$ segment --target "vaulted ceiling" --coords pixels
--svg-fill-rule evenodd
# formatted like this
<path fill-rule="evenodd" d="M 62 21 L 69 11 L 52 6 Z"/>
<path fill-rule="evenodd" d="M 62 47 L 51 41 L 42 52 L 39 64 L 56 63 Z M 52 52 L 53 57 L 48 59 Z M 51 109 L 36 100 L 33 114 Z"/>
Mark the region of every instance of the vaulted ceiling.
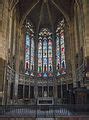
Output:
<path fill-rule="evenodd" d="M 24 22 L 26 18 L 29 19 L 36 28 L 38 30 L 44 27 L 50 28 L 52 30 L 54 29 L 56 24 L 57 24 L 58 20 L 62 20 L 64 16 L 65 19 L 70 19 L 71 10 L 72 6 L 73 0 L 19 0 L 19 4 L 18 5 L 20 13 L 20 22 L 24 23 L 22 22 Z"/>

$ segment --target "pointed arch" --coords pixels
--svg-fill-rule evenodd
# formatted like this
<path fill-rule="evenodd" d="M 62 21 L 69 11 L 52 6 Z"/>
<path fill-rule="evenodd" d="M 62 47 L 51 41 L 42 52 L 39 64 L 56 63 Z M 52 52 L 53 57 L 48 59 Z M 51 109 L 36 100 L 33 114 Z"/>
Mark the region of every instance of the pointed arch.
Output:
<path fill-rule="evenodd" d="M 61 6 L 62 5 L 58 6 L 54 0 L 51 0 L 51 1 L 56 8 L 62 13 L 69 27 L 70 25 L 70 21 L 69 17 L 66 12 L 65 12 Z"/>
<path fill-rule="evenodd" d="M 28 11 L 24 14 L 20 22 L 21 27 L 22 26 L 25 20 L 28 15 L 29 13 L 30 15 L 30 13 L 36 6 L 39 2 L 41 0 L 38 0 Z"/>

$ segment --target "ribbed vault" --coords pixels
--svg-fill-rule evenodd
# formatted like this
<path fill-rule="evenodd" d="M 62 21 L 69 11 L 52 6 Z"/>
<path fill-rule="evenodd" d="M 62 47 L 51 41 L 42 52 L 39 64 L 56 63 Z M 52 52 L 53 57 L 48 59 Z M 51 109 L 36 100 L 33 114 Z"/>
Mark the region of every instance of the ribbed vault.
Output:
<path fill-rule="evenodd" d="M 55 0 L 57 1 L 51 0 L 29 0 L 31 1 L 27 0 L 19 0 L 18 4 L 17 5 L 19 9 L 20 13 L 20 22 L 22 25 L 27 17 L 29 18 L 27 19 L 30 19 L 33 23 L 35 27 L 36 25 L 36 29 L 39 29 L 41 26 L 41 28 L 45 26 L 46 28 L 46 26 L 50 28 L 51 29 L 53 29 L 53 25 L 54 27 L 55 25 L 56 24 L 58 20 L 60 20 L 64 17 L 67 22 L 71 21 L 70 20 L 70 14 L 71 10 L 70 9 L 73 2 L 73 0 Z"/>

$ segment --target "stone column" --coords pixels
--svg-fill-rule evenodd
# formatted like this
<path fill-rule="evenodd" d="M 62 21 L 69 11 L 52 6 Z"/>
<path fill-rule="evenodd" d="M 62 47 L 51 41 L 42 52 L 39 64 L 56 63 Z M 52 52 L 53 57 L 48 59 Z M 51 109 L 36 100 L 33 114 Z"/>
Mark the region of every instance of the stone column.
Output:
<path fill-rule="evenodd" d="M 19 74 L 19 65 L 20 51 L 20 46 L 19 48 L 21 37 L 21 33 L 20 35 L 21 31 L 19 30 L 21 30 L 19 26 L 19 24 L 16 20 L 16 32 L 17 30 L 16 35 L 16 47 L 15 52 L 16 50 L 15 54 L 16 56 L 15 60 L 16 58 L 15 67 L 16 72 L 15 75 L 14 88 L 14 99 L 15 101 L 13 102 L 17 103 L 18 97 L 18 88 Z"/>
<path fill-rule="evenodd" d="M 69 32 L 70 34 L 70 46 L 71 44 L 70 49 L 71 58 L 72 70 L 72 74 L 73 86 L 76 87 L 76 74 L 75 70 L 76 72 L 75 63 L 75 47 L 74 34 L 74 23 L 73 25 L 74 22 L 73 17 L 70 24 Z"/>
<path fill-rule="evenodd" d="M 71 78 L 70 80 L 72 72 L 71 61 L 71 47 L 70 40 L 69 27 L 68 23 L 65 23 L 65 37 L 64 35 L 65 41 L 65 54 L 66 68 L 66 76 L 65 80 L 67 84 L 73 81 L 72 80 Z"/>

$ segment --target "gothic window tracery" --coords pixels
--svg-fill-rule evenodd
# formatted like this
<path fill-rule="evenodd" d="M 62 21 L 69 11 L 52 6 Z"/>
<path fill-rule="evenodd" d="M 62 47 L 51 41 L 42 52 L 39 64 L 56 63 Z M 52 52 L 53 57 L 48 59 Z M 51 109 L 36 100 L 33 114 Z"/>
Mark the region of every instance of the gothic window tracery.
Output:
<path fill-rule="evenodd" d="M 60 22 L 59 23 L 57 27 L 56 34 L 56 64 L 57 76 L 62 75 L 60 74 L 65 74 L 66 72 L 65 73 L 66 68 L 65 57 L 65 50 L 64 37 L 64 28 L 65 24 L 64 23 L 64 19 Z"/>
<path fill-rule="evenodd" d="M 54 64 L 53 60 L 53 56 L 55 56 L 53 53 L 53 35 L 48 28 L 44 28 L 39 32 L 38 43 L 38 53 L 37 57 L 38 59 L 37 63 L 38 63 L 37 67 L 37 71 L 38 77 L 45 77 L 43 78 L 50 77 L 51 77 L 56 74 L 53 73 L 53 68 Z M 56 49 L 55 47 L 56 52 L 56 59 L 55 57 L 56 65 L 56 69 L 57 73 L 56 76 L 60 76 L 61 75 L 66 74 L 66 70 L 65 53 L 65 45 L 64 41 L 65 37 L 64 33 L 64 29 L 65 23 L 64 25 L 64 20 L 62 20 L 58 25 L 56 31 L 56 37 L 55 41 Z M 32 27 L 33 26 L 28 23 L 26 27 L 27 31 L 26 29 L 25 40 L 25 74 L 27 75 L 34 76 L 34 44 L 35 46 L 34 41 L 34 32 Z"/>
<path fill-rule="evenodd" d="M 49 30 L 44 28 L 43 30 L 42 28 L 42 30 L 39 34 L 38 51 L 38 75 L 39 77 L 44 76 L 42 77 L 52 76 L 53 69 L 52 60 L 52 34 Z"/>
<path fill-rule="evenodd" d="M 25 74 L 28 75 L 34 76 L 33 71 L 34 73 L 34 32 L 32 26 L 29 22 L 27 22 L 26 27 L 25 41 Z"/>

